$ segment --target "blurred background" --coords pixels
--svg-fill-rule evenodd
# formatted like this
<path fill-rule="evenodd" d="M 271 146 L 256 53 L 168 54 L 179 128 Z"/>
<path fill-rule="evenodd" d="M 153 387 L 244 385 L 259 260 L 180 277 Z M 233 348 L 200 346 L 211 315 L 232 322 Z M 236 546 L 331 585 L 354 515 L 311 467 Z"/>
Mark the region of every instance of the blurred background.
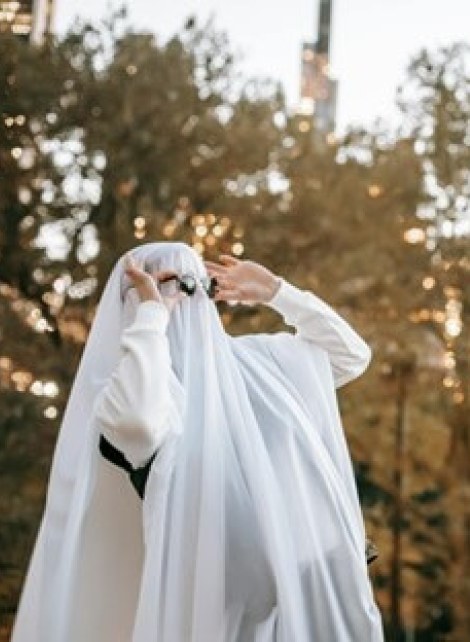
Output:
<path fill-rule="evenodd" d="M 155 240 L 183 240 L 211 260 L 223 252 L 259 261 L 300 287 L 314 291 L 345 317 L 373 348 L 373 360 L 365 375 L 337 392 L 354 464 L 368 533 L 381 550 L 369 571 L 390 642 L 468 642 L 470 635 L 470 83 L 468 32 L 470 9 L 467 0 L 371 0 L 209 1 L 152 4 L 139 0 L 129 0 L 127 9 L 97 0 L 84 0 L 78 5 L 60 0 L 0 0 L 0 641 L 7 640 L 43 506 L 51 457 L 67 396 L 103 285 L 116 259 L 130 247 Z M 218 304 L 225 327 L 232 334 L 281 330 L 281 319 L 269 309 Z"/>

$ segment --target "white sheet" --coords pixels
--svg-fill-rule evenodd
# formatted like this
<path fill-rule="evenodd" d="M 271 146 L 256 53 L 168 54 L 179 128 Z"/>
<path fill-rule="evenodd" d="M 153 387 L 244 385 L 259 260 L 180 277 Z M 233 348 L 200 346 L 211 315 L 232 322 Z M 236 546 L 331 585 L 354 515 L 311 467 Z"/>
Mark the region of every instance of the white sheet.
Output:
<path fill-rule="evenodd" d="M 383 642 L 382 624 L 367 572 L 364 528 L 350 459 L 338 409 L 335 388 L 360 375 L 370 362 L 370 349 L 349 324 L 313 293 L 305 292 L 285 281 L 270 303 L 297 332 L 230 337 L 225 333 L 215 305 L 201 289 L 174 309 L 167 325 L 158 303 L 137 304 L 133 311 L 120 299 L 125 286 L 122 256 L 117 262 L 106 284 L 69 398 L 54 456 L 45 511 L 24 587 L 12 642 L 336 642 Z M 144 459 L 156 443 L 160 447 L 150 473 L 142 504 L 124 473 L 102 459 L 98 451 L 98 434 L 104 426 L 136 462 Z M 206 275 L 199 255 L 183 243 L 148 243 L 132 250 L 150 266 Z M 112 426 L 110 411 L 122 418 L 125 400 L 133 409 L 123 430 Z M 132 340 L 125 349 L 122 343 L 125 329 Z M 134 439 L 130 424 L 144 437 Z M 126 357 L 133 366 L 119 369 Z M 164 368 L 166 350 L 172 367 Z"/>

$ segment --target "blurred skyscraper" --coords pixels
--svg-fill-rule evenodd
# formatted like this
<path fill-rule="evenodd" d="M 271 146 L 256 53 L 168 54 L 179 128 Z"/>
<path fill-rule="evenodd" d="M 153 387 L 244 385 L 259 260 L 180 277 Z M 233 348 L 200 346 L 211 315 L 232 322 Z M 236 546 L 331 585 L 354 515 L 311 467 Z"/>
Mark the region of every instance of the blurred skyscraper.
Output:
<path fill-rule="evenodd" d="M 54 6 L 56 0 L 0 0 L 0 35 L 3 33 L 10 33 L 36 44 L 40 44 L 45 34 L 51 31 Z"/>
<path fill-rule="evenodd" d="M 298 109 L 299 115 L 311 116 L 314 121 L 316 130 L 327 134 L 333 131 L 335 126 L 337 85 L 337 81 L 330 77 L 330 55 L 332 12 L 332 0 L 320 0 L 318 27 L 318 38 L 316 42 L 305 42 L 302 46 L 300 103 Z M 308 125 L 304 120 L 304 130 Z"/>

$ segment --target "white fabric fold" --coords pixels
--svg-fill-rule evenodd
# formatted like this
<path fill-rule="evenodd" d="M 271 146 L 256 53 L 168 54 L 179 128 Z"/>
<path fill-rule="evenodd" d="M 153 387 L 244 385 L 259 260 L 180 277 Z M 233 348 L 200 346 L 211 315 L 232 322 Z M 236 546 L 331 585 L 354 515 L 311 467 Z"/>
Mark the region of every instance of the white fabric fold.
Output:
<path fill-rule="evenodd" d="M 285 282 L 270 303 L 298 331 L 228 336 L 224 330 L 215 304 L 201 288 L 177 305 L 167 319 L 160 303 L 137 303 L 129 292 L 121 256 L 108 277 L 78 369 L 61 424 L 51 470 L 45 509 L 18 610 L 12 642 L 383 642 L 382 623 L 369 580 L 365 554 L 365 533 L 352 466 L 338 408 L 335 387 L 364 371 L 369 354 L 356 332 L 325 303 Z M 132 249 L 132 254 L 148 268 L 206 276 L 205 266 L 195 251 L 183 243 L 148 243 Z M 151 467 L 143 502 L 138 498 L 125 473 L 99 456 L 98 439 L 101 429 L 136 463 L 144 460 L 158 443 L 158 452 Z"/>

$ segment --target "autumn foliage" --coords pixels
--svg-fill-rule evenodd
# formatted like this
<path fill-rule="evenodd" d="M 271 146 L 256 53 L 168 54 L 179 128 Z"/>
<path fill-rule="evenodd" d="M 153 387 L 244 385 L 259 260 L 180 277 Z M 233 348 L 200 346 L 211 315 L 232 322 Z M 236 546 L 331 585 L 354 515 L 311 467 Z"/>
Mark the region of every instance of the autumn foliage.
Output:
<path fill-rule="evenodd" d="M 2 626 L 0 638 L 6 640 L 44 503 L 50 460 L 67 395 L 102 287 L 117 256 L 134 245 L 153 240 L 185 240 L 210 259 L 225 251 L 261 262 L 301 287 L 315 291 L 343 315 L 371 345 L 374 359 L 365 375 L 339 392 L 339 400 L 357 476 L 368 532 L 381 552 L 370 571 L 391 640 L 413 630 L 416 640 L 464 642 L 470 638 L 470 229 L 470 89 L 464 45 L 418 54 L 410 64 L 406 81 L 397 95 L 404 116 L 400 131 L 352 130 L 342 138 L 323 139 L 300 124 L 305 117 L 288 113 L 281 88 L 271 80 L 247 80 L 239 75 L 226 36 L 209 24 L 201 27 L 192 18 L 173 39 L 163 44 L 148 34 L 132 32 L 119 13 L 99 28 L 77 24 L 65 38 L 34 48 L 7 36 L 0 37 L 0 505 L 0 595 Z M 270 309 L 219 305 L 228 333 L 280 330 L 280 320 Z"/>

